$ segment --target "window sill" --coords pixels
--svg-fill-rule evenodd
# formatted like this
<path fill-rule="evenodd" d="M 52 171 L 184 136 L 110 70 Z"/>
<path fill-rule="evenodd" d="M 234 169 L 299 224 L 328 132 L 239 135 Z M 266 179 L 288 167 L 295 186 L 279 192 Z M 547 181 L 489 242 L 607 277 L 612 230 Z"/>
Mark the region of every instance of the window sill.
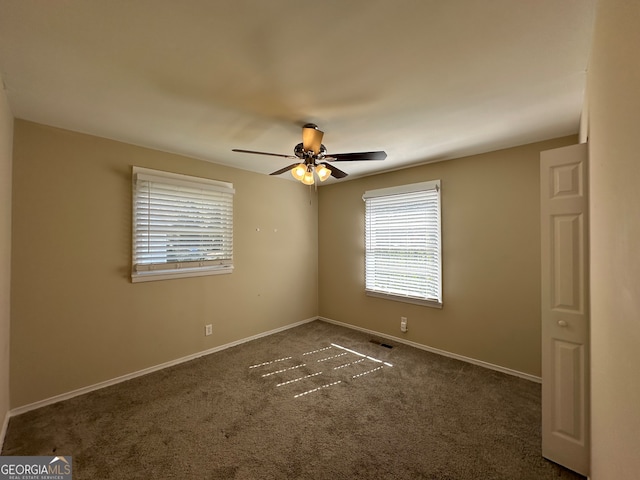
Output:
<path fill-rule="evenodd" d="M 233 273 L 233 266 L 222 268 L 218 267 L 214 268 L 201 268 L 170 270 L 156 271 L 134 272 L 131 275 L 132 283 L 166 280 L 180 278 L 196 277 L 213 275 L 228 274 Z"/>
<path fill-rule="evenodd" d="M 368 290 L 365 291 L 367 296 L 376 297 L 398 302 L 414 304 L 418 305 L 425 306 L 432 308 L 442 309 L 443 306 L 442 303 L 435 300 L 429 300 L 410 297 L 405 296 L 395 295 L 384 293 Z"/>

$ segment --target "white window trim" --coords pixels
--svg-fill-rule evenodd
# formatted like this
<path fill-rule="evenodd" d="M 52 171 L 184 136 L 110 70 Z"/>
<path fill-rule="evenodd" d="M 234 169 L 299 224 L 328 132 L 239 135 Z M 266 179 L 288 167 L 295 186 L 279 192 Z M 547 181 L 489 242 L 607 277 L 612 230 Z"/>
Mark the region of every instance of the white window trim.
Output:
<path fill-rule="evenodd" d="M 439 231 L 437 248 L 439 253 L 438 257 L 439 283 L 438 299 L 427 299 L 382 292 L 365 288 L 365 293 L 367 296 L 387 299 L 389 300 L 431 307 L 441 309 L 443 305 L 442 300 L 442 248 L 441 205 L 441 184 L 440 180 L 429 181 L 417 183 L 391 187 L 367 191 L 363 195 L 363 201 L 372 198 L 402 194 L 426 190 L 431 190 L 435 189 L 438 193 L 439 198 L 438 205 L 438 209 Z"/>
<path fill-rule="evenodd" d="M 182 278 L 224 274 L 229 274 L 233 272 L 233 264 L 221 264 L 209 261 L 187 262 L 194 266 L 185 266 L 180 263 L 156 264 L 149 264 L 135 265 L 134 254 L 136 229 L 132 224 L 132 254 L 131 277 L 133 283 Z M 137 181 L 153 181 L 162 182 L 189 187 L 217 191 L 232 194 L 236 193 L 232 183 L 197 177 L 133 166 L 132 171 L 132 203 L 135 203 L 135 189 Z M 132 222 L 135 223 L 135 204 L 132 207 Z"/>
<path fill-rule="evenodd" d="M 373 297 L 381 298 L 393 301 L 418 305 L 425 306 L 433 308 L 442 309 L 443 305 L 441 301 L 429 300 L 407 296 L 396 295 L 379 292 L 371 290 L 365 289 L 366 296 Z"/>

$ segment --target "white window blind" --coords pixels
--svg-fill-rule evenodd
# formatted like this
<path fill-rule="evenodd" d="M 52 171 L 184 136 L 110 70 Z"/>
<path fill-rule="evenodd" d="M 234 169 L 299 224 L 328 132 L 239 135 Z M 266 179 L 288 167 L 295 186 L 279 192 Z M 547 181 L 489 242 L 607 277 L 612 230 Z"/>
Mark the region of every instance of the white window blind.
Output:
<path fill-rule="evenodd" d="M 386 297 L 397 300 L 439 307 L 442 305 L 441 284 L 441 239 L 440 216 L 440 180 L 396 187 L 367 191 L 363 197 L 365 204 L 365 288 L 367 295 Z"/>
<path fill-rule="evenodd" d="M 230 183 L 134 167 L 133 172 L 133 240 L 132 281 L 157 280 L 180 277 L 230 273 L 233 268 L 233 187 Z"/>

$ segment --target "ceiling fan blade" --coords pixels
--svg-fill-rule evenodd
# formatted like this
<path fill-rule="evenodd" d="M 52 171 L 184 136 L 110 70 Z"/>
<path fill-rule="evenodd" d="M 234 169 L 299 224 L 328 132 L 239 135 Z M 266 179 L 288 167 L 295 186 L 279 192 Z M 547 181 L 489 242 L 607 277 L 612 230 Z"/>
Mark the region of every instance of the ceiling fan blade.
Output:
<path fill-rule="evenodd" d="M 348 174 L 345 172 L 339 169 L 335 166 L 332 164 L 324 164 L 330 171 L 332 176 L 339 179 L 342 178 L 346 177 Z"/>
<path fill-rule="evenodd" d="M 233 152 L 245 153 L 256 154 L 274 156 L 286 158 L 298 158 L 292 155 L 280 154 L 265 152 L 248 150 L 240 149 L 232 149 Z"/>
<path fill-rule="evenodd" d="M 320 153 L 321 145 L 324 132 L 320 131 L 315 124 L 306 124 L 303 128 L 302 136 L 303 138 L 303 149 L 306 151 L 313 151 L 316 155 Z"/>
<path fill-rule="evenodd" d="M 270 175 L 279 175 L 286 172 L 291 170 L 294 167 L 298 165 L 298 163 L 295 163 L 288 166 L 274 172 L 270 173 Z"/>
<path fill-rule="evenodd" d="M 334 161 L 354 161 L 377 160 L 384 160 L 387 156 L 386 152 L 382 151 L 375 151 L 373 152 L 365 152 L 349 153 L 333 154 L 325 156 L 323 160 Z"/>

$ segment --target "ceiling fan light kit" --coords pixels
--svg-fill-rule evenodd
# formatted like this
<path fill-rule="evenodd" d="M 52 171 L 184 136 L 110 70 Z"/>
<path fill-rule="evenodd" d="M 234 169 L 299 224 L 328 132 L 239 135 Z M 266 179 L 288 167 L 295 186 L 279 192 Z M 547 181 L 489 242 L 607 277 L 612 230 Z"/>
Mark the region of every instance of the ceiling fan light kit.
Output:
<path fill-rule="evenodd" d="M 325 146 L 321 143 L 324 133 L 314 124 L 304 124 L 302 131 L 303 141 L 295 146 L 293 155 L 287 155 L 240 149 L 233 149 L 234 152 L 275 156 L 303 160 L 299 163 L 295 163 L 271 173 L 270 175 L 279 175 L 289 170 L 293 177 L 306 185 L 314 185 L 316 175 L 321 183 L 331 176 L 335 178 L 343 178 L 349 175 L 333 165 L 329 166 L 324 162 L 378 160 L 384 160 L 387 155 L 385 151 L 363 152 L 327 155 Z"/>
<path fill-rule="evenodd" d="M 300 163 L 292 168 L 291 171 L 292 176 L 298 181 L 302 181 L 307 170 L 306 165 L 302 163 Z"/>
<path fill-rule="evenodd" d="M 331 170 L 321 163 L 320 165 L 316 166 L 316 173 L 320 181 L 323 182 L 327 179 L 328 179 L 331 174 Z"/>
<path fill-rule="evenodd" d="M 314 183 L 314 177 L 313 170 L 308 169 L 305 173 L 301 182 L 306 185 L 313 185 Z"/>

